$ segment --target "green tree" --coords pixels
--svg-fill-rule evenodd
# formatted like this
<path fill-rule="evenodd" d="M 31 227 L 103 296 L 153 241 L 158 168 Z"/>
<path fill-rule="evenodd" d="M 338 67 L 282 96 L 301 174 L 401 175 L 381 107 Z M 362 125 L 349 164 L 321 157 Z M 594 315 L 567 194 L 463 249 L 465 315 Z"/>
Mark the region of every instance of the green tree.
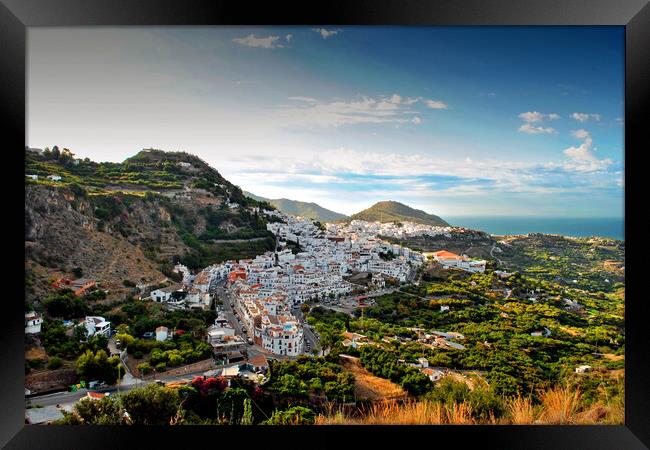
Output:
<path fill-rule="evenodd" d="M 118 367 L 121 363 L 118 356 L 108 357 L 105 350 L 98 350 L 94 354 L 92 350 L 88 350 L 77 359 L 77 373 L 80 378 L 88 381 L 93 380 L 102 380 L 109 384 L 113 384 L 117 381 L 118 373 Z"/>
<path fill-rule="evenodd" d="M 135 338 L 129 334 L 123 333 L 120 333 L 116 334 L 115 339 L 120 341 L 121 345 L 122 348 L 126 348 L 134 342 Z"/>
<path fill-rule="evenodd" d="M 73 414 L 74 418 L 64 418 L 69 423 L 73 423 L 75 418 L 81 424 L 94 425 L 119 425 L 123 423 L 120 411 L 120 399 L 111 397 L 105 397 L 98 400 L 93 400 L 86 398 L 80 400 L 74 407 Z"/>
<path fill-rule="evenodd" d="M 180 401 L 178 392 L 174 389 L 167 388 L 156 384 L 150 384 L 143 387 L 132 390 L 122 395 L 122 405 L 129 416 L 131 421 L 135 425 L 167 425 L 176 414 L 180 406 Z"/>
<path fill-rule="evenodd" d="M 218 405 L 218 416 L 228 421 L 229 424 L 238 424 L 239 420 L 243 416 L 245 404 L 245 400 L 250 398 L 246 390 L 239 388 L 232 388 L 227 390 L 223 393 Z"/>
<path fill-rule="evenodd" d="M 137 368 L 143 375 L 147 375 L 149 373 L 153 370 L 151 365 L 147 362 L 143 362 L 137 366 Z"/>

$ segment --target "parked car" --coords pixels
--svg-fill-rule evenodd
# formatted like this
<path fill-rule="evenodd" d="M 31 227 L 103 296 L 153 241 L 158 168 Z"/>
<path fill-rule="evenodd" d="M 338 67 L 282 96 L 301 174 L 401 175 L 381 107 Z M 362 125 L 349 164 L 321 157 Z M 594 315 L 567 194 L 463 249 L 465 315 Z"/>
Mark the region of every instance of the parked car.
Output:
<path fill-rule="evenodd" d="M 154 338 L 155 335 L 154 332 L 146 332 L 143 334 L 143 338 L 146 339 L 150 339 Z"/>

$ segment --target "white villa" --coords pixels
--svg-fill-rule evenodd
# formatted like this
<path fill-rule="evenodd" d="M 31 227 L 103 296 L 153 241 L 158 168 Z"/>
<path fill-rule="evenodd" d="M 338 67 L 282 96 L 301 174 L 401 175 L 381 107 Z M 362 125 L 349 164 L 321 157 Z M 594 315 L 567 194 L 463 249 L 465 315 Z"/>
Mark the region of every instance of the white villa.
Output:
<path fill-rule="evenodd" d="M 89 337 L 100 334 L 110 337 L 111 330 L 110 326 L 110 322 L 105 320 L 105 318 L 98 316 L 86 316 L 85 319 L 84 324 L 86 328 L 88 336 Z"/>

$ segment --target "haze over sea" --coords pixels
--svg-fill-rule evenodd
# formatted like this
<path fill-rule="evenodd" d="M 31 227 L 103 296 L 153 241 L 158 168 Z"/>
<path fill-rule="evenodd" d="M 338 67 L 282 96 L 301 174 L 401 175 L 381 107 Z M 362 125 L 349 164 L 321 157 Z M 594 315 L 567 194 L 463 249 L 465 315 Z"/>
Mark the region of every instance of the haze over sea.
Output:
<path fill-rule="evenodd" d="M 624 218 L 586 218 L 512 217 L 481 217 L 459 216 L 457 217 L 444 217 L 450 224 L 479 230 L 498 235 L 535 233 L 556 234 L 577 237 L 598 236 L 624 240 Z"/>

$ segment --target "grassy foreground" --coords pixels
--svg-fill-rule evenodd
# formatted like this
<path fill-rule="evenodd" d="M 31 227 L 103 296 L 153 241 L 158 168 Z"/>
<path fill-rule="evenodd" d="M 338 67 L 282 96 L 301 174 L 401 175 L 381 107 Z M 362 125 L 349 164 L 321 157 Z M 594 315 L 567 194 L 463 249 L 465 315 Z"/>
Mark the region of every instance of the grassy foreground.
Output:
<path fill-rule="evenodd" d="M 479 420 L 472 416 L 472 408 L 468 402 L 447 404 L 437 403 L 427 401 L 389 402 L 376 403 L 368 409 L 359 409 L 353 413 L 345 413 L 332 407 L 326 413 L 317 415 L 315 425 L 448 425 L 490 424 L 499 425 L 523 425 L 538 424 L 542 425 L 597 424 L 624 424 L 624 409 L 622 403 L 605 405 L 595 404 L 586 407 L 581 405 L 581 391 L 562 387 L 555 387 L 540 394 L 541 404 L 534 405 L 530 398 L 514 397 L 507 402 L 507 414 L 497 419 L 491 414 L 487 420 Z"/>

